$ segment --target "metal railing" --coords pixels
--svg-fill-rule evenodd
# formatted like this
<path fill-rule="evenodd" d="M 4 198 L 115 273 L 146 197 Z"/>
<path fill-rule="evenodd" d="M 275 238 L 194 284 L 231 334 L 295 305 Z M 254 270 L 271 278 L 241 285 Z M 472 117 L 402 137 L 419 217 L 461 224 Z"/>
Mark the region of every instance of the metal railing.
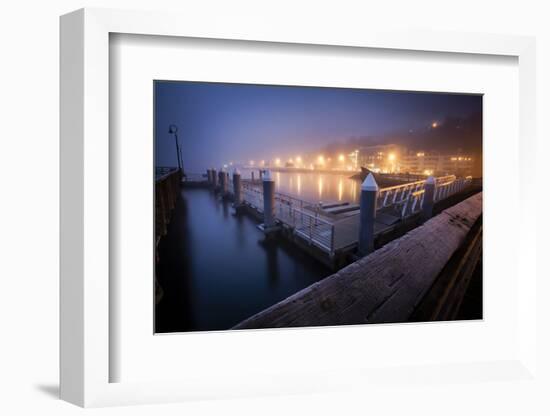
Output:
<path fill-rule="evenodd" d="M 468 176 L 463 178 L 457 178 L 453 176 L 451 180 L 450 177 L 446 177 L 438 178 L 438 181 L 436 183 L 436 187 L 434 197 L 435 202 L 442 200 L 454 194 L 463 190 L 472 183 L 472 176 Z"/>
<path fill-rule="evenodd" d="M 410 199 L 411 195 L 416 194 L 424 189 L 425 181 L 418 181 L 407 183 L 406 184 L 393 186 L 381 189 L 378 194 L 377 205 L 377 209 L 379 210 L 390 206 L 401 205 Z"/>
<path fill-rule="evenodd" d="M 392 210 L 403 218 L 419 212 L 422 208 L 424 201 L 426 180 L 423 180 L 381 189 L 378 195 L 377 206 L 377 210 L 387 209 Z M 453 194 L 461 191 L 471 183 L 472 177 L 458 178 L 454 175 L 446 176 L 435 178 L 436 183 L 435 187 L 434 200 L 436 202 L 446 198 Z"/>
<path fill-rule="evenodd" d="M 289 200 L 286 195 L 281 198 L 281 194 L 275 196 L 275 215 L 278 220 L 285 225 L 292 228 L 294 233 L 304 239 L 310 244 L 315 245 L 326 251 L 331 252 L 334 245 L 333 237 L 334 235 L 334 223 L 323 217 L 319 213 L 309 202 L 300 200 L 293 198 Z M 311 207 L 306 211 L 305 207 Z"/>
<path fill-rule="evenodd" d="M 334 231 L 334 224 L 320 215 L 318 211 L 318 206 L 308 201 L 303 200 L 284 193 L 276 192 L 274 196 L 274 210 L 275 216 L 278 222 L 292 229 L 295 235 L 299 236 L 310 244 L 317 246 L 325 251 L 332 252 Z M 242 190 L 243 202 L 260 213 L 264 212 L 263 197 L 263 191 L 260 186 L 254 185 L 250 182 L 242 182 Z M 231 187 L 230 191 L 232 194 L 233 190 Z"/>
<path fill-rule="evenodd" d="M 242 182 L 242 194 L 243 202 L 260 212 L 263 212 L 263 191 L 258 187 L 246 182 Z M 229 188 L 229 192 L 233 193 L 233 188 Z"/>

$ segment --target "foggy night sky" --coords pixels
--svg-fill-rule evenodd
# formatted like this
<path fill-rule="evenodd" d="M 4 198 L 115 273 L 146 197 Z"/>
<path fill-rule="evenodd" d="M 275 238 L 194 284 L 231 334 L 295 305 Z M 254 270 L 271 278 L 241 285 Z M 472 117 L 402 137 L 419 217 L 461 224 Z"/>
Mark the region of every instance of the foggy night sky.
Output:
<path fill-rule="evenodd" d="M 405 132 L 421 131 L 435 121 L 440 123 L 447 118 L 466 118 L 475 113 L 481 114 L 482 97 L 477 95 L 414 93 L 367 90 L 308 87 L 288 87 L 236 84 L 155 81 L 155 149 L 157 166 L 177 166 L 174 139 L 168 132 L 168 126 L 175 123 L 178 127 L 178 135 L 182 151 L 184 168 L 189 172 L 202 172 L 211 167 L 218 167 L 230 161 L 245 163 L 249 160 L 270 159 L 279 157 L 284 160 L 295 155 L 316 151 L 332 143 L 345 143 L 350 137 L 367 136 L 387 137 Z"/>

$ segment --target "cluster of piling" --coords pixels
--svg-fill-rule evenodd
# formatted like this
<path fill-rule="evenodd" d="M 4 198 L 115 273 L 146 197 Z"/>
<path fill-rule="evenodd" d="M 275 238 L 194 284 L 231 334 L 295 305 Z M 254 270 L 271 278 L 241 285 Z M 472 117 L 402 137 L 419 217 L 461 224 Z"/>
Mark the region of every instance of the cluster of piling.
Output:
<path fill-rule="evenodd" d="M 232 189 L 229 191 L 229 173 L 223 168 L 218 172 L 214 169 L 207 169 L 207 180 L 210 187 L 224 198 L 232 199 L 234 206 L 237 210 L 244 204 L 241 174 L 238 169 L 234 169 L 232 176 Z M 262 184 L 264 207 L 263 211 L 264 221 L 263 226 L 264 230 L 271 230 L 276 227 L 275 204 L 275 183 L 271 176 L 269 171 L 265 170 L 259 170 L 259 176 Z M 254 175 L 254 171 L 251 174 L 251 182 L 255 183 Z"/>

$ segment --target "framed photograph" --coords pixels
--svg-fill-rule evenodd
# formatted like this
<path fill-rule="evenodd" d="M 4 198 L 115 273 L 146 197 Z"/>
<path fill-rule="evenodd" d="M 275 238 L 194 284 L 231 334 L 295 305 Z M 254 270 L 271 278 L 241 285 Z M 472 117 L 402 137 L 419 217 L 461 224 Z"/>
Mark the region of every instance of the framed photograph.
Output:
<path fill-rule="evenodd" d="M 154 80 L 155 159 L 155 333 L 320 326 L 482 318 L 482 94 L 387 91 L 364 89 Z"/>
<path fill-rule="evenodd" d="M 205 29 L 185 15 L 86 9 L 61 17 L 61 398 L 85 407 L 269 394 L 335 391 L 364 385 L 373 390 L 395 379 L 408 385 L 458 379 L 470 382 L 531 379 L 535 373 L 536 321 L 534 252 L 521 243 L 532 240 L 534 217 L 526 215 L 530 185 L 526 173 L 534 158 L 534 39 L 524 37 L 474 34 L 383 33 L 369 30 L 353 35 L 318 29 L 307 32 L 253 26 L 235 32 L 230 22 Z M 507 226 L 509 217 L 517 218 L 518 227 Z"/>

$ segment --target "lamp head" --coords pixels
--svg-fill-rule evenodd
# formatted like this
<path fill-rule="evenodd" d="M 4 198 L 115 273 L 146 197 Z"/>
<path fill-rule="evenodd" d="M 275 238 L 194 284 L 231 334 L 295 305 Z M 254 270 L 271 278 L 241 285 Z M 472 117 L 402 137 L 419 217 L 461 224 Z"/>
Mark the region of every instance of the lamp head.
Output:
<path fill-rule="evenodd" d="M 176 134 L 178 129 L 176 125 L 172 124 L 169 127 L 169 133 L 171 134 Z"/>

